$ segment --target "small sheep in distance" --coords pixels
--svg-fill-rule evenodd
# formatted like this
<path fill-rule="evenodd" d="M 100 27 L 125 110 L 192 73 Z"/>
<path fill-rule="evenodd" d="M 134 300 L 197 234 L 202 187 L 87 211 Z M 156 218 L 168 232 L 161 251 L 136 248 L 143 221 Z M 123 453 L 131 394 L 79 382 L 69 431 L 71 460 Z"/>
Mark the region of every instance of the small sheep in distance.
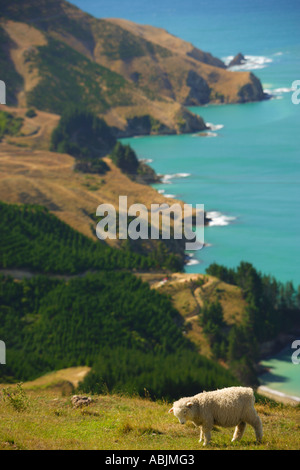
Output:
<path fill-rule="evenodd" d="M 211 436 L 211 431 L 214 425 L 225 427 L 231 427 L 235 426 L 235 429 L 232 441 L 240 440 L 244 433 L 247 424 L 251 425 L 255 431 L 257 442 L 261 441 L 263 435 L 262 424 L 260 419 L 254 407 L 255 399 L 252 388 L 244 387 L 230 387 L 208 392 L 204 392 L 191 397 L 182 398 L 175 402 L 169 412 L 173 412 L 182 425 L 188 420 L 192 421 L 195 425 L 200 427 L 200 443 L 204 437 L 204 446 L 210 443 Z"/>

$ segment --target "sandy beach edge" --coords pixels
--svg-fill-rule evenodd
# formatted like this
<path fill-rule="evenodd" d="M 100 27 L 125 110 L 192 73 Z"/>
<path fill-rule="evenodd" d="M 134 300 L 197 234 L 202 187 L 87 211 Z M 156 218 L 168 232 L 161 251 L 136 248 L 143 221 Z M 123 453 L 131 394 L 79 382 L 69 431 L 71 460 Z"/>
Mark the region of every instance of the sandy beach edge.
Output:
<path fill-rule="evenodd" d="M 300 397 L 292 396 L 294 395 L 289 395 L 279 391 L 270 388 L 262 385 L 257 388 L 257 393 L 271 399 L 284 404 L 296 405 L 300 405 Z"/>

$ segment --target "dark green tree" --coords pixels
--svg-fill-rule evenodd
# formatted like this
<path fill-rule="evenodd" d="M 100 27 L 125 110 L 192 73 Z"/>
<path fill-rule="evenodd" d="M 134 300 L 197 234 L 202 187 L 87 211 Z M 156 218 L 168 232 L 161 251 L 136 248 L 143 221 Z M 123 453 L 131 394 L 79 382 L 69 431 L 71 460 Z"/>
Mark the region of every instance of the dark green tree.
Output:
<path fill-rule="evenodd" d="M 139 165 L 139 163 L 135 153 L 129 145 L 125 146 L 119 142 L 118 142 L 113 149 L 110 156 L 115 165 L 119 167 L 122 171 L 128 174 L 136 175 Z"/>
<path fill-rule="evenodd" d="M 51 143 L 50 150 L 62 153 L 68 153 L 78 159 L 86 161 L 98 159 L 108 154 L 116 144 L 116 140 L 110 128 L 105 121 L 83 107 L 74 105 L 67 108 L 62 115 L 58 125 L 54 130 L 51 137 Z"/>

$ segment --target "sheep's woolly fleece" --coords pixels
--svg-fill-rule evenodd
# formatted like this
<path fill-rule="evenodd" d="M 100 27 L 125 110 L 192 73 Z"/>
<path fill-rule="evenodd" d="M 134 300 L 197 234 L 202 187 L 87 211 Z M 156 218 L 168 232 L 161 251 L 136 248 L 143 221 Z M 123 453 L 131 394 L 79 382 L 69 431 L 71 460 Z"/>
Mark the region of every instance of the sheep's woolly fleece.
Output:
<path fill-rule="evenodd" d="M 232 441 L 241 439 L 244 433 L 247 424 L 251 425 L 255 431 L 257 441 L 261 441 L 263 433 L 261 421 L 254 407 L 255 399 L 254 394 L 252 389 L 248 387 L 231 387 L 209 392 L 204 392 L 191 397 L 184 397 L 174 403 L 170 411 L 178 418 L 182 425 L 188 420 L 192 421 L 195 425 L 200 426 L 200 441 L 204 438 L 204 446 L 210 442 L 211 435 L 211 431 L 214 425 L 218 425 L 224 427 L 231 427 L 236 426 Z"/>

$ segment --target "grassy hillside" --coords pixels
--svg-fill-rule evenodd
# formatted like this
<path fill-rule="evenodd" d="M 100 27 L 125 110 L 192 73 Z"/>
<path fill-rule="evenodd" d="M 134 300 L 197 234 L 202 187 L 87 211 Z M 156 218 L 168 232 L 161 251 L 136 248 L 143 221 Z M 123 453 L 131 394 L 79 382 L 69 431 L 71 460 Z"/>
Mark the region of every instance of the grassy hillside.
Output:
<path fill-rule="evenodd" d="M 158 58 L 154 63 L 144 58 L 134 61 L 134 77 L 138 84 L 148 87 L 152 92 L 167 96 L 187 106 L 202 105 L 209 102 L 224 103 L 249 101 L 263 99 L 263 91 L 259 81 L 253 74 L 245 72 L 233 73 L 227 70 L 223 62 L 210 54 L 194 47 L 193 45 L 174 36 L 160 28 L 155 28 L 148 25 L 140 25 L 124 19 L 109 19 L 108 22 L 116 27 L 122 28 L 144 40 L 150 41 L 168 50 L 169 54 L 162 58 Z M 123 68 L 117 63 L 112 64 L 113 70 L 119 71 Z M 245 86 L 248 82 L 250 93 L 247 97 Z M 126 77 L 130 78 L 131 69 L 126 69 Z M 148 83 L 147 77 L 151 77 L 152 82 Z"/>
<path fill-rule="evenodd" d="M 122 243 L 119 250 L 111 246 L 95 237 L 97 241 L 92 240 L 60 220 L 44 207 L 36 205 L 11 205 L 0 202 L 1 220 L 0 226 L 1 232 L 1 241 L 0 264 L 2 268 L 26 268 L 38 273 L 59 273 L 70 274 L 83 272 L 89 269 L 94 270 L 104 269 L 109 270 L 126 268 L 133 270 L 163 269 L 176 270 L 181 270 L 184 262 L 184 252 L 177 247 L 177 252 L 173 252 L 172 247 L 176 246 L 170 241 L 157 240 L 143 244 L 143 239 L 136 245 L 126 240 Z M 87 214 L 91 231 L 96 229 L 96 224 L 99 220 L 94 213 Z"/>
<path fill-rule="evenodd" d="M 119 136 L 130 135 L 197 132 L 206 128 L 204 121 L 187 110 L 186 106 L 213 103 L 245 102 L 264 98 L 260 81 L 253 74 L 228 71 L 221 61 L 162 30 L 119 20 L 97 20 L 62 0 L 4 0 L 2 4 L 0 63 L 10 65 L 3 78 L 11 83 L 8 88 L 8 103 L 19 107 L 5 106 L 0 115 L 0 198 L 0 269 L 6 274 L 9 269 L 21 279 L 0 277 L 0 337 L 7 345 L 7 366 L 0 368 L 1 380 L 12 381 L 33 379 L 47 372 L 73 366 L 85 367 L 80 390 L 97 395 L 95 403 L 85 412 L 71 409 L 68 397 L 57 397 L 58 390 L 69 395 L 73 381 L 59 375 L 34 386 L 35 391 L 29 392 L 29 407 L 16 417 L 9 401 L 1 401 L 4 426 L 0 433 L 0 448 L 86 448 L 106 445 L 173 449 L 198 445 L 193 429 L 186 426 L 184 437 L 170 416 L 165 416 L 165 403 L 136 399 L 137 395 L 166 400 L 189 394 L 256 379 L 254 367 L 257 356 L 257 343 L 273 338 L 281 328 L 293 327 L 299 315 L 295 292 L 273 280 L 263 278 L 251 268 L 235 273 L 223 269 L 193 278 L 168 273 L 169 282 L 162 281 L 167 271 L 182 270 L 185 256 L 182 241 L 116 242 L 101 243 L 95 236 L 96 209 L 100 203 L 110 203 L 117 209 L 120 195 L 128 195 L 128 206 L 139 201 L 145 205 L 178 202 L 164 197 L 151 187 L 139 183 L 142 170 L 128 148 L 119 146 L 110 158 L 106 158 Z M 74 101 L 89 110 L 89 133 L 77 122 L 71 127 L 59 116 Z M 83 174 L 70 154 L 82 159 L 100 154 L 106 174 Z M 294 411 L 284 408 L 287 418 L 279 427 L 289 426 L 297 433 Z M 228 430 L 224 436 L 216 432 L 216 442 L 227 447 Z M 39 435 L 30 424 L 40 422 L 42 414 L 46 417 Z M 271 435 L 265 446 L 275 448 L 275 433 Z M 252 449 L 251 430 L 246 444 Z M 272 417 L 271 408 L 266 408 L 265 417 Z M 135 176 L 130 178 L 121 169 L 132 174 L 132 162 Z M 138 408 L 140 420 L 131 414 Z M 284 436 L 278 445 L 283 448 L 286 442 Z M 266 420 L 270 434 L 272 420 Z M 54 151 L 49 151 L 51 137 Z M 102 434 L 94 436 L 99 426 Z M 124 393 L 134 395 L 130 400 Z"/>
<path fill-rule="evenodd" d="M 20 134 L 20 130 L 22 126 L 23 122 L 23 119 L 19 117 L 16 117 L 12 114 L 1 110 L 0 113 L 0 142 L 4 136 L 16 136 Z"/>
<path fill-rule="evenodd" d="M 21 108 L 4 105 L 1 105 L 1 113 L 10 114 L 13 118 L 12 122 L 17 132 L 4 132 L 1 137 L 1 142 L 9 143 L 20 148 L 27 148 L 45 150 L 49 150 L 51 142 L 51 136 L 53 131 L 60 121 L 60 116 L 56 114 L 43 112 L 32 108 Z M 35 115 L 31 117 L 27 115 L 28 111 L 30 115 L 32 109 L 34 110 Z"/>
<path fill-rule="evenodd" d="M 176 273 L 168 274 L 168 282 L 162 281 L 163 275 L 160 280 L 157 274 L 146 273 L 141 275 L 142 279 L 149 282 L 152 288 L 170 297 L 174 306 L 182 316 L 186 323 L 186 336 L 194 342 L 199 352 L 207 357 L 213 358 L 213 353 L 209 342 L 203 333 L 203 329 L 199 321 L 199 316 L 205 302 L 212 303 L 219 300 L 223 309 L 224 319 L 225 324 L 229 327 L 235 324 L 240 324 L 243 318 L 246 304 L 240 288 L 224 282 L 213 276 L 198 274 Z"/>
<path fill-rule="evenodd" d="M 263 342 L 274 339 L 279 332 L 288 332 L 297 327 L 299 316 L 298 296 L 290 282 L 285 285 L 259 273 L 248 263 L 242 263 L 235 272 L 214 264 L 208 270 L 222 279 L 212 276 L 175 274 L 166 281 L 156 280 L 157 274 L 145 273 L 138 276 L 153 284 L 149 286 L 126 271 L 178 268 L 174 255 L 165 248 L 144 255 L 133 251 L 126 244 L 121 251 L 87 238 L 64 223 L 40 206 L 20 206 L 1 203 L 1 226 L 0 265 L 4 272 L 8 269 L 44 274 L 63 274 L 63 279 L 34 278 L 20 282 L 5 278 L 1 279 L 1 323 L 0 334 L 8 343 L 9 367 L 2 371 L 7 378 L 28 379 L 53 368 L 93 364 L 93 371 L 85 379 L 84 390 L 100 393 L 104 382 L 110 391 L 125 390 L 142 394 L 146 385 L 152 397 L 170 397 L 174 389 L 181 394 L 199 389 L 209 389 L 238 380 L 242 383 L 256 384 L 256 362 L 260 359 L 259 348 Z M 98 271 L 98 274 L 75 278 L 69 276 L 89 270 Z M 21 366 L 21 358 L 26 355 L 26 364 Z M 171 368 L 174 361 L 177 365 L 175 373 Z M 119 369 L 112 366 L 125 362 Z M 192 368 L 185 368 L 187 363 L 192 364 Z M 12 332 L 12 318 L 15 325 Z M 144 368 L 145 376 L 140 372 Z M 55 324 L 55 335 L 52 331 Z"/>
<path fill-rule="evenodd" d="M 92 366 L 92 370 L 84 380 L 83 390 L 101 391 L 103 386 L 110 391 L 120 390 L 141 395 L 146 387 L 152 398 L 166 397 L 177 398 L 182 394 L 194 394 L 197 390 L 210 389 L 237 383 L 230 372 L 199 354 L 192 343 L 183 335 L 183 319 L 174 308 L 168 298 L 150 289 L 147 283 L 143 283 L 135 276 L 127 272 L 106 271 L 101 273 L 63 280 L 42 276 L 34 277 L 28 280 L 16 281 L 11 278 L 0 277 L 0 337 L 5 339 L 7 351 L 7 365 L 2 367 L 0 373 L 3 380 L 26 380 L 37 377 L 48 371 L 78 365 Z M 176 364 L 176 369 L 172 369 L 172 364 Z"/>
<path fill-rule="evenodd" d="M 131 251 L 128 245 L 120 250 L 92 240 L 75 231 L 40 206 L 20 206 L 1 203 L 1 226 L 0 265 L 2 269 L 25 270 L 41 274 L 52 274 L 51 278 L 37 277 L 19 282 L 3 277 L 1 281 L 1 318 L 0 337 L 5 339 L 8 348 L 9 366 L 0 371 L 7 378 L 24 379 L 35 377 L 48 370 L 75 365 L 93 365 L 93 369 L 84 382 L 84 391 L 102 392 L 104 382 L 110 391 L 121 390 L 141 394 L 146 386 L 152 397 L 173 397 L 174 389 L 180 395 L 195 392 L 200 389 L 209 389 L 236 382 L 255 384 L 257 380 L 255 366 L 259 358 L 259 346 L 264 341 L 272 340 L 279 332 L 288 332 L 297 326 L 299 317 L 298 298 L 290 283 L 284 285 L 259 273 L 248 263 L 242 263 L 236 271 L 213 265 L 208 270 L 222 277 L 223 281 L 211 276 L 176 274 L 163 281 L 155 281 L 157 274 L 146 273 L 139 275 L 146 283 L 126 271 L 150 270 L 157 267 L 176 268 L 174 255 L 165 251 L 157 251 L 145 256 Z M 72 278 L 69 274 L 83 273 L 90 269 L 99 273 Z M 52 278 L 54 273 L 63 275 L 63 279 Z M 26 364 L 20 365 L 26 355 Z M 171 368 L 176 362 L 176 372 Z"/>
<path fill-rule="evenodd" d="M 93 62 L 69 46 L 60 41 L 50 37 L 47 45 L 38 47 L 26 54 L 26 62 L 33 68 L 39 70 L 40 82 L 27 95 L 27 105 L 43 110 L 59 114 L 69 105 L 79 101 L 93 111 L 99 113 L 103 113 L 112 106 L 121 106 L 133 104 L 133 99 L 130 84 L 121 76 L 100 65 Z"/>
<path fill-rule="evenodd" d="M 24 2 L 19 0 L 10 1 L 4 0 L 2 7 L 1 33 L 4 39 L 0 58 L 10 57 L 16 89 L 12 104 L 17 102 L 21 106 L 34 106 L 43 111 L 60 113 L 67 103 L 80 102 L 104 117 L 118 135 L 133 135 L 137 133 L 179 133 L 203 130 L 205 125 L 202 119 L 188 111 L 185 106 L 199 105 L 211 102 L 242 102 L 264 99 L 264 94 L 260 82 L 252 73 L 227 71 L 222 61 L 159 29 L 139 26 L 129 22 L 96 19 L 63 0 L 47 1 L 28 0 Z M 143 125 L 143 120 L 146 115 L 157 124 L 151 127 Z M 139 130 L 133 129 L 130 122 L 134 118 L 141 119 Z"/>
<path fill-rule="evenodd" d="M 81 409 L 73 409 L 70 399 L 70 386 L 77 383 L 79 374 L 85 374 L 85 369 L 71 369 L 55 374 L 51 374 L 28 384 L 22 385 L 26 395 L 19 400 L 29 405 L 19 413 L 9 400 L 4 401 L 2 392 L 0 412 L 1 425 L 0 434 L 0 449 L 38 450 L 51 449 L 70 449 L 133 450 L 179 450 L 188 451 L 207 450 L 299 450 L 300 434 L 300 408 L 277 404 L 267 399 L 260 399 L 255 406 L 263 424 L 264 436 L 262 444 L 256 444 L 253 429 L 247 426 L 243 439 L 239 442 L 231 442 L 234 429 L 215 428 L 212 433 L 212 441 L 209 447 L 205 448 L 199 442 L 199 431 L 191 424 L 181 425 L 176 418 L 168 413 L 171 404 L 167 402 L 153 402 L 146 398 L 130 397 L 114 394 L 94 395 L 92 405 Z"/>
<path fill-rule="evenodd" d="M 21 74 L 17 70 L 13 61 L 10 54 L 10 51 L 14 44 L 8 33 L 0 26 L 0 59 L 1 79 L 5 82 L 6 86 L 6 94 L 7 102 L 13 105 L 18 104 L 18 95 L 20 91 L 24 88 L 24 80 Z"/>
<path fill-rule="evenodd" d="M 141 275 L 142 279 L 147 280 L 153 289 L 157 290 L 170 298 L 174 307 L 178 310 L 185 320 L 185 327 L 186 335 L 196 346 L 199 352 L 207 357 L 212 358 L 230 369 L 241 382 L 253 385 L 258 384 L 257 376 L 260 371 L 259 362 L 263 355 L 272 353 L 272 342 L 276 342 L 283 347 L 299 332 L 300 308 L 299 310 L 300 287 L 295 288 L 291 282 L 282 283 L 271 277 L 259 272 L 249 263 L 241 262 L 237 269 L 230 269 L 214 264 L 209 266 L 205 275 L 197 274 L 175 273 L 169 275 L 167 279 L 159 278 L 156 274 L 146 273 Z"/>
<path fill-rule="evenodd" d="M 150 289 L 149 285 L 129 272 L 144 269 L 148 270 L 160 264 L 160 268 L 174 262 L 174 254 L 165 252 L 152 252 L 147 256 L 139 255 L 126 248 L 119 250 L 89 239 L 62 222 L 42 207 L 11 205 L 0 203 L 1 217 L 0 267 L 5 270 L 9 268 L 28 271 L 41 275 L 18 281 L 3 276 L 0 280 L 0 337 L 5 339 L 7 350 L 7 365 L 0 370 L 1 377 L 7 380 L 22 380 L 36 377 L 49 370 L 76 365 L 93 365 L 92 373 L 87 378 L 84 389 L 99 390 L 104 382 L 110 390 L 124 390 L 141 394 L 146 386 L 152 397 L 173 396 L 180 392 L 206 388 L 213 388 L 220 384 L 236 383 L 228 371 L 199 355 L 194 346 L 183 334 L 183 320 L 166 296 Z M 177 366 L 176 375 L 169 365 L 175 362 Z M 87 270 L 97 271 L 97 274 L 85 274 Z M 180 370 L 182 375 L 178 382 L 177 374 Z M 187 361 L 192 365 L 186 369 Z M 69 275 L 80 273 L 78 277 Z M 40 274 L 52 274 L 47 277 Z M 64 275 L 57 277 L 55 273 Z M 21 361 L 26 356 L 26 362 Z"/>
<path fill-rule="evenodd" d="M 166 198 L 151 187 L 131 180 L 115 166 L 110 158 L 103 159 L 110 169 L 105 175 L 91 174 L 84 174 L 80 172 L 74 172 L 75 159 L 69 155 L 51 152 L 44 150 L 32 150 L 28 148 L 35 145 L 35 138 L 44 142 L 49 137 L 49 131 L 46 124 L 42 124 L 43 120 L 47 120 L 51 123 L 49 127 L 53 129 L 53 123 L 57 123 L 57 116 L 47 115 L 38 111 L 38 116 L 32 120 L 27 118 L 25 122 L 40 129 L 33 135 L 21 137 L 18 146 L 4 143 L 0 145 L 0 200 L 10 203 L 23 203 L 43 205 L 61 220 L 90 238 L 96 239 L 95 228 L 95 215 L 98 204 L 109 203 L 118 209 L 119 201 L 119 195 L 128 195 L 128 206 L 137 202 L 145 204 L 149 210 L 152 203 L 165 203 L 172 204 L 176 200 Z M 110 242 L 118 245 L 118 240 Z M 181 252 L 180 247 L 177 247 L 176 252 Z"/>

